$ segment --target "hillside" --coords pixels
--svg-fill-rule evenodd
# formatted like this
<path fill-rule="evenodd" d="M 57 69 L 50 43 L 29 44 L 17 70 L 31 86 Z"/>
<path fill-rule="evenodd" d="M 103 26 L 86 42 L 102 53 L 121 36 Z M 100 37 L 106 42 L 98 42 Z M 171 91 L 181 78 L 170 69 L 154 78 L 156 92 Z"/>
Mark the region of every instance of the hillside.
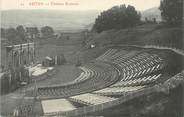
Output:
<path fill-rule="evenodd" d="M 114 44 L 133 45 L 156 45 L 165 46 L 169 47 L 182 48 L 182 31 L 180 28 L 174 27 L 167 28 L 163 26 L 155 24 L 146 24 L 144 25 L 138 26 L 134 28 L 128 29 L 115 30 L 115 29 L 102 32 L 103 33 L 98 33 L 94 34 L 88 38 L 87 42 L 87 46 L 89 46 L 91 44 L 95 44 L 103 46 L 105 45 Z"/>
<path fill-rule="evenodd" d="M 5 11 L 2 11 L 1 14 L 1 26 L 5 28 L 10 27 L 15 27 L 20 24 L 24 26 L 33 26 L 42 27 L 46 25 L 51 26 L 56 30 L 78 30 L 86 28 L 90 29 L 92 25 L 89 24 L 92 24 L 95 20 L 95 19 L 99 13 L 100 12 L 95 10 L 83 11 L 66 11 L 48 10 L 9 10 Z"/>
<path fill-rule="evenodd" d="M 51 26 L 57 31 L 63 30 L 66 31 L 86 29 L 91 29 L 94 23 L 95 19 L 100 13 L 101 12 L 96 10 L 80 11 L 69 11 L 49 10 L 4 10 L 6 11 L 1 11 L 1 26 L 5 28 L 10 27 L 15 27 L 20 24 L 26 26 L 34 26 L 41 27 L 46 25 Z M 148 19 L 157 18 L 158 21 L 161 21 L 161 15 L 160 11 L 158 7 L 154 7 L 154 8 L 149 9 L 141 12 L 142 18 L 144 21 L 146 16 Z"/>

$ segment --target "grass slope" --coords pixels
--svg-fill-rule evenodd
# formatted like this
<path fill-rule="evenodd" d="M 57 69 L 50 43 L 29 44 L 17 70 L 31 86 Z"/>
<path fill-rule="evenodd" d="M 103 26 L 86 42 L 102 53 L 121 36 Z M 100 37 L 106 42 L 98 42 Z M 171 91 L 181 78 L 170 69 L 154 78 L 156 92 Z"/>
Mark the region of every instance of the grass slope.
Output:
<path fill-rule="evenodd" d="M 105 45 L 113 44 L 136 45 L 156 45 L 172 47 L 179 48 L 181 49 L 182 47 L 182 30 L 178 27 L 165 27 L 161 25 L 155 24 L 144 24 L 146 25 L 141 25 L 134 28 L 128 29 L 115 30 L 115 29 L 102 32 L 103 33 L 95 34 L 88 38 L 88 42 L 87 46 L 88 46 L 93 43 L 97 43 L 97 44 L 102 46 Z"/>

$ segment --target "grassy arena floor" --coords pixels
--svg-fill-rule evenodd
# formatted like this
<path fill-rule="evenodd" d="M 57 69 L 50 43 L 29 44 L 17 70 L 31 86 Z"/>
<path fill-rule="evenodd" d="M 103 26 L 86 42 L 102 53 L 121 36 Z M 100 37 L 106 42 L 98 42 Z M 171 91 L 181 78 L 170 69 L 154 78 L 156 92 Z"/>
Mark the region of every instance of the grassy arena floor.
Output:
<path fill-rule="evenodd" d="M 38 86 L 47 86 L 56 84 L 56 85 L 58 84 L 62 84 L 70 82 L 74 80 L 79 76 L 82 71 L 82 70 L 77 67 L 76 67 L 72 65 L 67 64 L 65 65 L 64 65 L 56 67 L 56 74 L 45 80 L 38 82 L 37 83 Z"/>

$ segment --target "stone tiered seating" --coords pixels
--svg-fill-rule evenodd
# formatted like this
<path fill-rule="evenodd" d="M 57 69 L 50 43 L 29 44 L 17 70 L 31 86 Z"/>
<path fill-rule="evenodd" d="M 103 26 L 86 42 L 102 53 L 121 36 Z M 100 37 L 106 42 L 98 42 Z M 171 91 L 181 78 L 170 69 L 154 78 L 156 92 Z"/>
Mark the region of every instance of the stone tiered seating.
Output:
<path fill-rule="evenodd" d="M 163 61 L 159 56 L 155 54 L 151 54 L 145 51 L 136 51 L 134 50 L 130 52 L 128 51 L 122 50 L 118 50 L 112 53 L 111 53 L 113 49 L 109 49 L 109 50 L 105 52 L 102 56 L 100 56 L 101 59 L 99 60 L 106 61 L 112 63 L 120 67 L 121 72 L 122 76 L 122 80 L 125 81 L 129 80 L 133 78 L 139 77 L 144 75 L 149 74 L 162 69 L 164 66 Z M 110 56 L 105 56 L 107 55 L 112 55 Z"/>
<path fill-rule="evenodd" d="M 110 56 L 107 58 L 105 59 L 108 61 L 114 61 L 112 60 L 117 59 L 129 53 L 127 52 L 129 51 L 121 50 L 115 53 L 111 56 Z"/>
<path fill-rule="evenodd" d="M 122 55 L 123 54 L 118 55 L 120 56 L 116 58 L 110 60 L 110 62 L 112 62 L 116 64 L 118 64 L 124 62 L 124 61 L 129 59 L 139 53 L 141 52 L 139 51 L 134 51 L 130 52 L 126 52 Z"/>
<path fill-rule="evenodd" d="M 122 81 L 118 82 L 111 86 L 111 87 L 115 87 L 130 86 L 145 85 L 150 84 L 154 82 L 161 77 L 162 74 L 159 74 L 155 75 L 151 75 L 143 77 L 141 77 L 137 79 L 133 79 L 126 81 Z"/>
<path fill-rule="evenodd" d="M 62 97 L 66 97 L 82 93 L 84 93 L 95 90 L 99 88 L 102 88 L 110 85 L 118 79 L 117 72 L 116 68 L 115 70 L 111 65 L 105 63 L 99 62 L 100 63 L 96 62 L 98 63 L 91 63 L 87 64 L 88 68 L 92 71 L 93 74 L 90 74 L 89 78 L 86 80 L 82 82 L 77 83 L 69 85 L 54 86 L 48 87 L 42 87 L 38 88 L 37 96 L 41 98 L 49 98 Z"/>
<path fill-rule="evenodd" d="M 184 69 L 182 72 L 174 76 L 176 79 L 179 78 L 184 78 Z"/>
<path fill-rule="evenodd" d="M 96 59 L 93 63 L 89 63 L 84 66 L 80 67 L 83 71 L 77 79 L 72 82 L 68 84 L 55 86 L 46 87 L 42 87 L 38 88 L 38 93 L 37 93 L 39 97 L 66 97 L 78 94 L 83 93 L 107 86 L 113 82 L 114 81 L 115 81 L 118 75 L 118 71 L 121 73 L 121 80 L 125 84 L 121 84 L 122 82 L 116 85 L 123 85 L 127 86 L 129 85 L 148 84 L 154 81 L 161 76 L 156 77 L 156 76 L 146 78 L 145 75 L 152 73 L 161 69 L 164 67 L 163 62 L 163 61 L 158 55 L 147 53 L 149 52 L 143 51 L 135 51 L 133 50 L 129 52 L 125 50 L 109 49 L 101 56 Z M 112 66 L 112 64 L 114 64 L 118 67 L 119 65 L 118 70 Z M 142 77 L 141 79 L 137 79 L 138 77 Z M 107 62 L 102 62 L 102 61 L 106 61 Z"/>
<path fill-rule="evenodd" d="M 98 60 L 105 60 L 110 57 L 115 53 L 116 53 L 117 49 L 110 49 L 108 50 L 107 50 L 104 54 L 97 58 L 95 59 Z"/>
<path fill-rule="evenodd" d="M 79 68 L 83 70 L 83 71 L 80 75 L 80 76 L 75 79 L 74 82 L 78 82 L 83 81 L 89 78 L 91 73 L 92 75 L 93 73 L 94 72 L 86 67 L 81 67 Z"/>
<path fill-rule="evenodd" d="M 135 91 L 139 90 L 145 87 L 146 86 L 131 86 L 133 87 L 129 86 L 131 87 L 111 87 L 102 89 L 102 90 L 92 92 L 95 94 L 106 95 L 121 95 L 128 92 Z"/>
<path fill-rule="evenodd" d="M 85 93 L 87 94 L 83 94 L 75 96 L 70 97 L 71 100 L 76 102 L 81 103 L 88 105 L 96 105 L 112 101 L 116 99 L 117 98 L 113 98 L 105 96 L 95 95 L 97 94 Z"/>
<path fill-rule="evenodd" d="M 126 60 L 121 63 L 117 63 L 117 65 L 119 65 L 122 70 L 122 80 L 126 81 L 127 80 L 132 79 L 130 78 L 140 77 L 140 76 L 148 74 L 159 70 L 163 68 L 164 67 L 162 61 L 162 59 L 161 59 L 157 56 L 150 55 L 149 57 L 145 57 L 145 54 L 141 55 L 140 55 L 136 57 L 134 57 L 128 60 Z"/>

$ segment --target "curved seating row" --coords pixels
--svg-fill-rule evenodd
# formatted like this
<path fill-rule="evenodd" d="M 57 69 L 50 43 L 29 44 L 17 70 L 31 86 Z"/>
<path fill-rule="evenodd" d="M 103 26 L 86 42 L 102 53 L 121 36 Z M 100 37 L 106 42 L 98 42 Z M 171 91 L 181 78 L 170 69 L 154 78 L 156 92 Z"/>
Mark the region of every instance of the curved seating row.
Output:
<path fill-rule="evenodd" d="M 84 71 L 80 74 L 80 76 L 75 79 L 74 82 L 77 82 L 75 83 L 83 81 L 89 78 L 90 74 L 93 74 L 93 71 L 84 66 L 82 67 L 78 67 Z"/>
<path fill-rule="evenodd" d="M 182 72 L 174 76 L 175 79 L 180 78 L 184 78 L 184 69 Z"/>
<path fill-rule="evenodd" d="M 137 86 L 123 87 L 125 86 L 119 87 L 111 87 L 105 88 L 101 90 L 96 91 L 92 92 L 95 94 L 106 95 L 106 96 L 109 95 L 111 96 L 116 95 L 124 95 L 125 93 L 139 90 L 144 88 L 147 86 L 142 85 L 144 86 Z"/>
<path fill-rule="evenodd" d="M 116 63 L 114 64 L 121 63 L 126 60 L 130 59 L 140 53 L 142 51 L 132 51 L 130 52 L 129 52 L 123 55 L 120 54 L 120 56 L 116 58 L 112 59 L 111 58 L 109 62 Z"/>
<path fill-rule="evenodd" d="M 42 98 L 51 98 L 62 97 L 66 97 L 82 93 L 84 93 L 95 90 L 105 87 L 106 87 L 110 85 L 114 82 L 118 80 L 118 77 L 117 70 L 112 67 L 111 66 L 111 65 L 104 63 L 91 63 L 87 65 L 88 67 L 92 72 L 92 75 L 90 72 L 90 75 L 88 79 L 82 82 L 77 83 L 72 85 L 65 86 L 61 86 L 45 87 L 38 88 L 37 93 L 37 97 Z"/>
<path fill-rule="evenodd" d="M 146 54 L 141 54 L 139 55 L 129 59 L 123 60 L 123 58 L 121 62 L 114 62 L 114 64 L 118 65 L 121 69 L 122 76 L 122 80 L 126 81 L 127 80 L 144 75 L 160 70 L 164 67 L 164 62 L 163 64 L 162 59 L 155 55 L 154 56 L 152 55 L 147 56 Z"/>
<path fill-rule="evenodd" d="M 126 81 L 121 81 L 114 84 L 109 87 L 115 87 L 130 86 L 134 86 L 143 85 L 147 85 L 152 83 L 159 79 L 162 75 L 163 74 L 158 74 L 154 75 L 150 75 L 142 77 L 136 78 L 138 79 L 133 79 Z"/>
<path fill-rule="evenodd" d="M 110 55 L 112 56 L 107 56 L 103 59 L 100 60 L 104 61 L 108 61 L 112 62 L 114 60 L 120 58 L 125 55 L 129 53 L 128 51 L 124 50 L 118 50 L 118 51 L 112 54 Z"/>
<path fill-rule="evenodd" d="M 110 49 L 108 50 L 102 55 L 95 59 L 98 60 L 105 60 L 105 59 L 110 57 L 111 56 L 115 53 L 116 53 L 117 49 Z"/>
<path fill-rule="evenodd" d="M 97 95 L 98 94 L 85 93 L 87 94 L 83 94 L 75 96 L 70 97 L 69 99 L 76 102 L 81 103 L 88 105 L 96 105 L 104 103 L 115 100 L 116 98 L 109 97 L 105 96 Z"/>

